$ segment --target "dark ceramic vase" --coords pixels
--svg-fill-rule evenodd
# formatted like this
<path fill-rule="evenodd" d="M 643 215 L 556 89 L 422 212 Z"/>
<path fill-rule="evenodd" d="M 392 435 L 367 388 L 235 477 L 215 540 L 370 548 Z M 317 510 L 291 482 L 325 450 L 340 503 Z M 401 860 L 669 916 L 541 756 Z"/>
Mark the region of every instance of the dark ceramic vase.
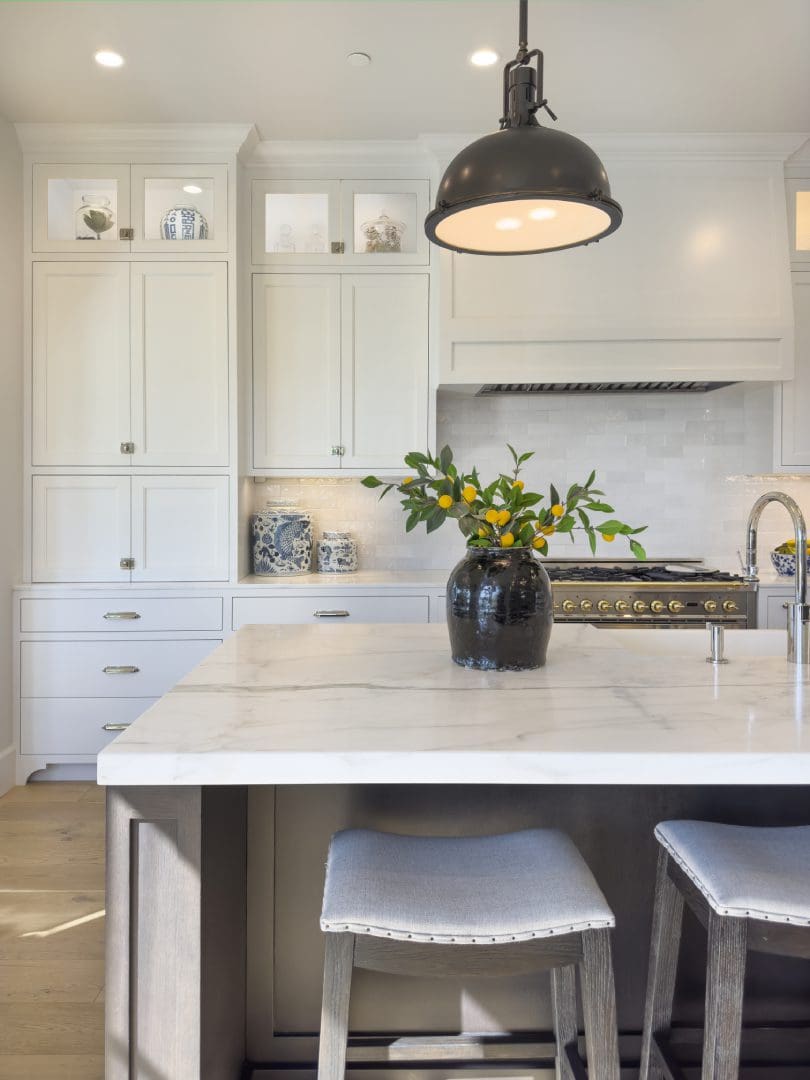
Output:
<path fill-rule="evenodd" d="M 469 548 L 466 555 L 453 570 L 448 581 L 446 603 L 452 658 L 459 665 L 478 669 L 519 671 L 538 668 L 545 664 L 553 617 L 552 597 L 549 577 L 536 556 L 527 548 L 508 549 Z"/>

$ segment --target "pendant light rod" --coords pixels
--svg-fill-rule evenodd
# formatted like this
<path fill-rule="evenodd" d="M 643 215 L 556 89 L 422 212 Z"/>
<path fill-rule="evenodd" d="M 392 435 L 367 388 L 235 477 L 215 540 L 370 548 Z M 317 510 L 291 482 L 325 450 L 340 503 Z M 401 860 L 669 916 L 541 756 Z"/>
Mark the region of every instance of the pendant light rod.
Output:
<path fill-rule="evenodd" d="M 536 125 L 535 113 L 543 108 L 553 120 L 557 120 L 556 114 L 552 111 L 543 95 L 543 71 L 544 61 L 543 52 L 538 49 L 528 50 L 528 0 L 519 0 L 519 47 L 515 59 L 508 61 L 503 70 L 503 112 L 500 121 L 500 129 L 522 125 Z M 536 71 L 530 67 L 532 59 L 536 59 Z"/>
<path fill-rule="evenodd" d="M 525 55 L 528 49 L 528 0 L 519 0 L 519 44 L 518 59 Z"/>

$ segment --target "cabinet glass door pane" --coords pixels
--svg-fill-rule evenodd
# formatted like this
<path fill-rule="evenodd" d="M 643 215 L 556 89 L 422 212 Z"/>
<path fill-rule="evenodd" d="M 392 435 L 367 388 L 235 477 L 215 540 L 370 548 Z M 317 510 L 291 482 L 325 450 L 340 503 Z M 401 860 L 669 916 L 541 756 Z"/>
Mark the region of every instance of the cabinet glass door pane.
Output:
<path fill-rule="evenodd" d="M 368 255 L 410 253 L 416 252 L 417 236 L 417 198 L 414 192 L 398 193 L 355 193 L 353 219 L 353 253 Z"/>
<path fill-rule="evenodd" d="M 325 193 L 269 193 L 265 195 L 265 252 L 284 256 L 300 254 L 329 254 L 329 195 Z"/>
<path fill-rule="evenodd" d="M 228 250 L 227 221 L 227 195 L 228 177 L 226 165 L 136 165 L 132 167 L 134 251 L 175 251 L 185 249 L 198 253 L 202 251 L 224 251 Z"/>
<path fill-rule="evenodd" d="M 795 246 L 797 251 L 810 251 L 810 190 L 796 191 L 795 200 Z"/>
<path fill-rule="evenodd" d="M 129 250 L 129 242 L 120 240 L 120 229 L 129 227 L 129 167 L 97 165 L 36 165 L 34 169 L 33 216 L 33 246 L 35 251 L 98 251 Z"/>

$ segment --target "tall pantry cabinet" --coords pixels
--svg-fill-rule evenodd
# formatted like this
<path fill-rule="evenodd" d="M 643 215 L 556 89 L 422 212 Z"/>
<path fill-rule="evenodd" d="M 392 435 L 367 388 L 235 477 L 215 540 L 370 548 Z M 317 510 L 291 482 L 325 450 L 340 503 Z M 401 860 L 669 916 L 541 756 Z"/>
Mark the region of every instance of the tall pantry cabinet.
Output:
<path fill-rule="evenodd" d="M 22 782 L 38 767 L 84 763 L 222 640 L 224 628 L 222 588 L 235 574 L 236 495 L 235 258 L 236 156 L 248 129 L 232 125 L 137 126 L 100 132 L 92 125 L 19 125 L 26 169 L 26 278 L 29 333 L 26 386 L 24 576 L 28 597 L 19 601 L 16 668 L 19 708 L 17 781 Z"/>

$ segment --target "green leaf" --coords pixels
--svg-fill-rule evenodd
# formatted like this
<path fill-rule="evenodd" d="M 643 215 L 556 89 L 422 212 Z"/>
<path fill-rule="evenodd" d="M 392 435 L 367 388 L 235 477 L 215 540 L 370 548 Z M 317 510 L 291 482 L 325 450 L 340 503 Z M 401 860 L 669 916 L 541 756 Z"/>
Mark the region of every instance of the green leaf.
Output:
<path fill-rule="evenodd" d="M 517 461 L 518 464 L 522 464 L 534 456 L 535 452 L 526 452 L 520 455 Z"/>
<path fill-rule="evenodd" d="M 561 502 L 559 494 L 555 486 L 552 483 L 550 486 L 550 501 L 551 505 L 557 505 Z"/>
<path fill-rule="evenodd" d="M 590 489 L 595 480 L 596 476 L 596 472 L 594 469 L 590 474 L 585 484 L 585 489 Z"/>
<path fill-rule="evenodd" d="M 445 445 L 440 452 L 438 468 L 442 473 L 447 474 L 448 471 L 453 460 L 452 449 L 447 445 Z"/>
<path fill-rule="evenodd" d="M 646 552 L 643 546 L 638 541 L 630 539 L 630 547 L 636 558 L 641 560 L 646 559 Z"/>
<path fill-rule="evenodd" d="M 518 455 L 513 446 L 507 443 L 507 448 L 512 456 L 513 460 L 517 465 L 518 462 Z"/>
<path fill-rule="evenodd" d="M 592 554 L 595 555 L 596 554 L 597 546 L 596 536 L 593 529 L 588 529 L 587 531 L 589 546 Z"/>
<path fill-rule="evenodd" d="M 367 476 L 361 480 L 362 485 L 367 488 L 376 488 L 382 486 L 383 482 L 377 478 L 373 476 Z"/>
<path fill-rule="evenodd" d="M 526 508 L 534 506 L 542 500 L 543 496 L 535 493 L 530 493 L 521 497 L 520 502 L 521 507 Z"/>
<path fill-rule="evenodd" d="M 412 511 L 407 518 L 405 527 L 406 533 L 411 531 L 419 524 L 420 516 L 418 512 Z"/>
<path fill-rule="evenodd" d="M 427 519 L 426 525 L 427 533 L 429 534 L 435 531 L 443 525 L 447 517 L 447 512 L 442 509 L 437 507 Z"/>
<path fill-rule="evenodd" d="M 380 501 L 395 485 L 393 484 L 389 484 L 384 487 L 378 498 Z"/>
<path fill-rule="evenodd" d="M 590 529 L 590 520 L 588 516 L 583 509 L 577 509 L 577 514 L 582 525 L 585 530 Z"/>
<path fill-rule="evenodd" d="M 606 513 L 614 513 L 614 508 L 607 503 L 597 502 L 591 502 L 585 505 L 587 509 L 592 511 Z"/>

